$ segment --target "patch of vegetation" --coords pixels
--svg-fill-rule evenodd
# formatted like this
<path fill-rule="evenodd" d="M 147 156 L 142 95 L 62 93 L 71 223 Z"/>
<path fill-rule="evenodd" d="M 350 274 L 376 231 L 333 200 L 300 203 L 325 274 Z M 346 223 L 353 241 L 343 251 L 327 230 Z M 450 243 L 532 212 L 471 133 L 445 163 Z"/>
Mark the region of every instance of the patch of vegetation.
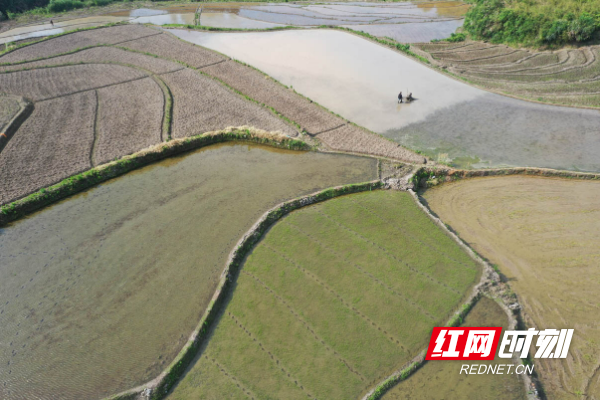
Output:
<path fill-rule="evenodd" d="M 418 208 L 408 193 L 378 190 L 345 196 L 297 210 L 276 223 L 248 257 L 235 284 L 235 291 L 200 358 L 171 394 L 173 398 L 200 398 L 205 385 L 224 384 L 223 390 L 229 392 L 229 380 L 206 381 L 198 375 L 215 363 L 247 394 L 256 398 L 352 398 L 383 380 L 392 371 L 409 362 L 425 348 L 432 326 L 445 324 L 454 313 L 479 274 L 479 267 Z M 416 364 L 402 372 L 405 379 Z"/>
<path fill-rule="evenodd" d="M 588 41 L 598 36 L 600 29 L 600 0 L 582 1 L 565 0 L 560 2 L 544 0 L 520 1 L 486 0 L 475 0 L 474 5 L 467 13 L 463 29 L 474 37 L 480 39 L 488 40 L 494 43 L 522 44 L 529 45 L 560 45 L 568 43 L 579 43 Z"/>

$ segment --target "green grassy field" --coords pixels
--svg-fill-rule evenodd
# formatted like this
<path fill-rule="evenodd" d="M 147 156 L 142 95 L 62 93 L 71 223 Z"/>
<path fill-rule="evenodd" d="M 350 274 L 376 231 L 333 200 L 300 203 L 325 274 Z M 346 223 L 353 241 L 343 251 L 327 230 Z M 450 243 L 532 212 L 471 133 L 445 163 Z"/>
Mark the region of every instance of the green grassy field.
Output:
<path fill-rule="evenodd" d="M 172 393 L 170 398 L 185 399 L 241 398 L 269 399 L 295 398 L 346 399 L 358 398 L 386 376 L 409 361 L 427 344 L 432 327 L 445 323 L 478 278 L 480 268 L 419 210 L 408 193 L 389 191 L 375 191 L 341 197 L 293 212 L 275 225 L 249 256 L 240 273 L 229 301 L 198 360 Z"/>

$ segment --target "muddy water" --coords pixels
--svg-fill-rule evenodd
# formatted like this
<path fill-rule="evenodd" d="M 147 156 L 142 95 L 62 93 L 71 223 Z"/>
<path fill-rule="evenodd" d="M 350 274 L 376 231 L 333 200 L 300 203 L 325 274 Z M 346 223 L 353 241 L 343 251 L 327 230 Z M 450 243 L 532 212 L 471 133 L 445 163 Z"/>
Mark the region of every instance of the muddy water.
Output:
<path fill-rule="evenodd" d="M 564 359 L 537 359 L 535 369 L 543 384 L 549 399 L 572 399 L 574 393 L 579 391 L 588 398 L 600 398 L 600 388 L 597 384 L 600 364 L 600 326 L 597 319 L 600 314 L 600 253 L 598 245 L 600 241 L 600 182 L 569 179 L 556 179 L 519 176 L 468 179 L 427 190 L 424 195 L 433 211 L 481 254 L 499 267 L 510 283 L 511 288 L 517 295 L 523 307 L 526 325 L 540 329 L 575 329 L 568 357 Z"/>
<path fill-rule="evenodd" d="M 526 399 L 524 384 L 517 375 L 468 375 L 460 374 L 461 365 L 470 363 L 462 361 L 430 361 L 405 381 L 400 383 L 383 396 L 383 400 L 423 400 L 427 399 L 436 400 L 441 399 L 464 400 L 477 399 L 484 400 L 510 399 L 515 400 Z M 469 327 L 501 327 L 505 330 L 508 326 L 508 319 L 501 307 L 492 300 L 483 297 L 475 306 L 467 316 L 462 326 Z M 476 363 L 489 365 L 502 364 L 507 364 L 507 360 L 496 357 L 495 361 L 478 362 Z"/>
<path fill-rule="evenodd" d="M 416 43 L 429 42 L 435 39 L 443 39 L 447 38 L 459 28 L 463 25 L 464 20 L 460 19 L 453 19 L 455 20 L 428 22 L 415 22 L 399 24 L 382 24 L 360 25 L 343 25 L 354 30 L 368 33 L 375 36 L 384 37 L 389 37 L 401 43 Z"/>
<path fill-rule="evenodd" d="M 256 67 L 340 115 L 409 147 L 421 150 L 435 159 L 479 166 L 515 165 L 600 171 L 600 142 L 597 138 L 600 114 L 596 111 L 541 105 L 513 99 L 480 90 L 453 79 L 399 53 L 352 34 L 330 30 L 269 32 L 261 33 L 211 33 L 174 30 L 175 34 L 184 39 L 219 51 Z M 409 104 L 397 104 L 398 91 L 412 92 L 416 100 Z"/>
<path fill-rule="evenodd" d="M 49 23 L 24 26 L 0 33 L 0 44 L 8 43 L 25 39 L 41 37 L 58 34 L 67 31 L 76 29 L 96 26 L 128 20 L 129 18 L 112 16 L 99 16 L 93 17 L 80 18 L 62 21 L 54 21 L 54 25 Z"/>
<path fill-rule="evenodd" d="M 283 25 L 259 21 L 254 20 L 242 17 L 232 13 L 216 12 L 211 12 L 203 11 L 200 20 L 201 25 L 206 26 L 224 28 L 249 29 L 262 29 L 283 26 Z M 170 14 L 147 16 L 136 18 L 130 21 L 133 23 L 151 23 L 156 25 L 175 24 L 194 24 L 194 13 L 170 13 Z"/>
<path fill-rule="evenodd" d="M 373 159 L 316 153 L 294 152 L 240 144 L 213 146 L 141 169 L 68 199 L 0 230 L 0 399 L 88 399 L 99 398 L 133 387 L 153 378 L 173 359 L 199 320 L 212 294 L 229 252 L 245 231 L 267 210 L 281 201 L 336 185 L 376 179 L 376 163 Z"/>

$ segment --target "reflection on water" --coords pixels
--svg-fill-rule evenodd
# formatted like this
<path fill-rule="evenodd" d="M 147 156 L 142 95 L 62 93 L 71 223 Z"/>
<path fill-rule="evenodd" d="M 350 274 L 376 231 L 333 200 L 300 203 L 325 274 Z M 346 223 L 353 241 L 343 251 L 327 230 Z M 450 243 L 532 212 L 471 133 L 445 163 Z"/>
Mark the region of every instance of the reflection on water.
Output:
<path fill-rule="evenodd" d="M 437 159 L 439 153 L 447 154 L 448 160 L 484 160 L 476 166 L 514 165 L 600 171 L 600 142 L 597 138 L 600 115 L 597 111 L 540 105 L 485 92 L 451 78 L 399 53 L 352 34 L 336 31 L 293 31 L 258 33 L 209 33 L 172 30 L 174 34 L 186 40 L 213 49 L 254 66 L 301 93 L 346 118 L 412 148 L 420 150 Z M 417 100 L 411 104 L 397 104 L 398 91 L 413 93 Z"/>
<path fill-rule="evenodd" d="M 33 25 L 29 25 L 16 28 L 0 33 L 0 44 L 8 43 L 31 38 L 35 38 L 53 35 L 76 29 L 97 26 L 127 20 L 129 18 L 110 16 L 99 16 L 95 17 L 78 18 L 64 21 L 53 21 L 55 25 L 48 23 Z"/>
<path fill-rule="evenodd" d="M 203 11 L 200 16 L 200 25 L 213 27 L 243 29 L 262 29 L 281 26 L 283 25 L 251 20 L 231 13 L 217 12 L 211 12 Z M 151 23 L 156 25 L 175 24 L 183 24 L 190 25 L 194 24 L 195 13 L 186 13 L 184 14 L 168 14 L 137 18 L 130 21 L 133 23 Z"/>
<path fill-rule="evenodd" d="M 308 152 L 292 152 L 250 145 L 225 144 L 205 148 L 188 155 L 170 159 L 108 182 L 57 204 L 0 230 L 0 398 L 30 399 L 35 398 L 87 399 L 99 398 L 133 387 L 153 378 L 173 359 L 199 320 L 213 292 L 228 255 L 237 241 L 265 211 L 282 201 L 328 187 L 376 179 L 376 161 L 372 159 Z"/>

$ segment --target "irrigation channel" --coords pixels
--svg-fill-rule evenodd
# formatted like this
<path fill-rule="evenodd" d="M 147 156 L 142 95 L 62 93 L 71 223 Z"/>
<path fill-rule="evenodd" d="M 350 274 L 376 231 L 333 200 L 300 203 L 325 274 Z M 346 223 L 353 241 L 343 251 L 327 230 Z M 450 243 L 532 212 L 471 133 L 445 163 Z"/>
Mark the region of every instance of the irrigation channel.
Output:
<path fill-rule="evenodd" d="M 454 163 L 463 167 L 524 166 L 589 171 L 600 171 L 600 143 L 597 139 L 597 129 L 600 124 L 600 115 L 597 111 L 536 104 L 486 92 L 446 76 L 404 55 L 347 32 L 324 30 L 237 33 L 218 33 L 181 30 L 171 30 L 180 38 L 213 49 L 258 68 L 286 85 L 346 118 L 411 148 L 420 150 L 437 160 Z M 396 98 L 399 91 L 412 92 L 416 100 L 411 103 L 398 104 Z"/>
<path fill-rule="evenodd" d="M 363 157 L 283 150 L 248 144 L 222 144 L 211 146 L 140 169 L 60 202 L 0 230 L 0 398 L 23 399 L 41 398 L 82 399 L 100 398 L 131 388 L 155 378 L 181 349 L 198 322 L 212 296 L 228 255 L 238 240 L 264 212 L 283 201 L 334 186 L 377 179 L 377 160 Z"/>

